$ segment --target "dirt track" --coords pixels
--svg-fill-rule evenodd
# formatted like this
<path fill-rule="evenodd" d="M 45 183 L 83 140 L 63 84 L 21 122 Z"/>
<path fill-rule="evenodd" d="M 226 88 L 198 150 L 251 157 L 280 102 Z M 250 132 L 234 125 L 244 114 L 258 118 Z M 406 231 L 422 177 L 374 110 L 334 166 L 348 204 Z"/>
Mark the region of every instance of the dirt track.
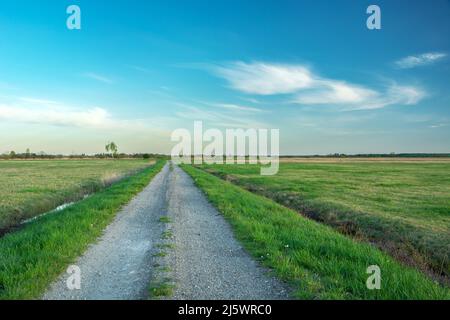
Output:
<path fill-rule="evenodd" d="M 159 252 L 162 232 L 168 227 L 173 234 L 173 246 L 166 260 L 170 271 L 169 275 L 175 286 L 173 297 L 168 298 L 181 299 L 281 299 L 288 298 L 288 293 L 284 286 L 272 277 L 251 258 L 234 238 L 229 226 L 217 210 L 209 204 L 202 192 L 194 185 L 192 179 L 177 166 L 171 170 L 167 164 L 147 187 L 119 212 L 112 224 L 106 228 L 102 237 L 85 252 L 75 263 L 81 270 L 81 290 L 68 290 L 66 283 L 69 274 L 62 274 L 46 293 L 42 299 L 145 299 L 149 298 L 148 289 L 154 277 L 154 255 Z M 172 222 L 167 225 L 159 221 L 166 214 Z"/>

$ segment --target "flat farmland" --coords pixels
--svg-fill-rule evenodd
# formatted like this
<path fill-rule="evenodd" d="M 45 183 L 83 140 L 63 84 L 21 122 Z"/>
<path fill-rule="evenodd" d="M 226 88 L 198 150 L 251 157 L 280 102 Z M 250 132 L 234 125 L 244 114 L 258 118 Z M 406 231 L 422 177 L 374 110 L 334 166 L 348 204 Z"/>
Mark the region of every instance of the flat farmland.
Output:
<path fill-rule="evenodd" d="M 443 160 L 417 161 L 396 159 L 392 161 L 367 160 L 357 161 L 353 159 L 348 161 L 324 159 L 297 159 L 291 161 L 284 159 L 280 165 L 279 174 L 272 176 L 261 176 L 258 165 L 205 165 L 201 168 L 248 190 L 267 197 L 312 219 L 331 226 L 342 233 L 359 240 L 372 243 L 404 263 L 418 268 L 432 276 L 448 283 L 450 250 L 450 161 Z"/>
<path fill-rule="evenodd" d="M 5 231 L 24 220 L 49 211 L 64 203 L 81 199 L 84 195 L 97 191 L 114 182 L 120 180 L 123 176 L 131 174 L 150 165 L 149 160 L 51 160 L 22 161 L 0 161 L 0 232 Z"/>

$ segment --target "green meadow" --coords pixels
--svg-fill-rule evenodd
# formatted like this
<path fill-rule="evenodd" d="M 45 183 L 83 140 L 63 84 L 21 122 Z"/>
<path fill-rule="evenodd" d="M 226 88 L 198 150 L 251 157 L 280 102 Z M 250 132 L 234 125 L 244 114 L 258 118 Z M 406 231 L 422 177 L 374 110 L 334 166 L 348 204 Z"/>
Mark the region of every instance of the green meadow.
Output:
<path fill-rule="evenodd" d="M 341 234 L 330 227 L 299 215 L 298 213 L 267 198 L 250 192 L 192 166 L 184 165 L 184 170 L 192 176 L 197 186 L 201 188 L 212 203 L 230 223 L 237 238 L 254 257 L 292 287 L 294 297 L 302 299 L 450 299 L 450 292 L 448 288 L 440 285 L 412 267 L 405 266 L 372 245 L 363 243 Z M 381 285 L 379 289 L 369 290 L 367 286 L 367 267 L 377 265 L 381 271 Z"/>
<path fill-rule="evenodd" d="M 7 234 L 0 238 L 0 299 L 35 299 L 41 296 L 53 280 L 81 255 L 87 249 L 88 245 L 95 241 L 102 233 L 104 229 L 113 219 L 122 206 L 126 205 L 132 198 L 146 187 L 151 180 L 161 169 L 166 161 L 161 160 L 152 165 L 147 167 L 136 174 L 125 178 L 83 200 L 55 214 L 46 215 L 25 225 L 19 230 Z"/>
<path fill-rule="evenodd" d="M 404 264 L 416 267 L 436 279 L 448 284 L 450 253 L 450 161 L 418 161 L 367 161 L 321 162 L 305 160 L 301 162 L 281 162 L 278 174 L 273 176 L 260 176 L 259 167 L 252 165 L 222 165 L 202 166 L 203 169 L 248 190 L 271 199 L 284 206 L 293 209 L 304 216 L 332 227 L 341 233 L 360 241 L 374 244 Z"/>
<path fill-rule="evenodd" d="M 5 231 L 24 220 L 46 212 L 64 203 L 81 199 L 84 195 L 98 191 L 125 176 L 147 167 L 151 164 L 148 160 L 37 160 L 30 161 L 19 160 L 15 161 L 0 161 L 0 231 Z"/>

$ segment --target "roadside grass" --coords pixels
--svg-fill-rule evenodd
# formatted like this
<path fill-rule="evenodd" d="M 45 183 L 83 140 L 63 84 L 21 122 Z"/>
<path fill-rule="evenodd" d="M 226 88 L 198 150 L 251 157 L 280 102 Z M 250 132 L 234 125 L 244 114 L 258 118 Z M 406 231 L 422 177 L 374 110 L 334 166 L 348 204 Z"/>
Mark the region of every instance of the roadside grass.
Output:
<path fill-rule="evenodd" d="M 362 241 L 373 243 L 401 262 L 417 268 L 443 283 L 449 283 L 450 269 L 450 162 L 421 161 L 411 162 L 398 160 L 394 162 L 366 161 L 362 162 L 318 163 L 314 162 L 281 163 L 279 173 L 273 176 L 260 176 L 259 166 L 245 165 L 228 166 L 224 165 L 202 166 L 201 168 L 250 191 L 267 197 L 312 219 L 331 226 L 340 232 Z"/>
<path fill-rule="evenodd" d="M 80 200 L 85 195 L 99 191 L 126 176 L 134 174 L 152 164 L 147 160 L 37 160 L 21 161 L 13 160 L 11 161 L 0 161 L 0 235 L 24 220 L 49 211 L 65 203 Z"/>
<path fill-rule="evenodd" d="M 161 169 L 166 161 L 161 160 L 133 176 L 128 177 L 97 193 L 55 214 L 44 216 L 26 225 L 19 231 L 7 234 L 0 240 L 0 299 L 28 299 L 39 298 L 55 278 L 63 272 L 65 268 L 87 249 L 88 245 L 100 236 L 104 228 L 111 222 L 118 210 L 140 192 Z"/>
<path fill-rule="evenodd" d="M 192 166 L 185 165 L 181 166 L 194 180 L 197 186 L 201 188 L 209 199 L 230 223 L 234 230 L 237 239 L 241 241 L 246 249 L 264 265 L 273 269 L 277 276 L 292 285 L 294 297 L 302 299 L 450 299 L 450 291 L 430 279 L 415 269 L 402 265 L 386 254 L 371 245 L 358 242 L 339 233 L 327 226 L 303 217 L 296 212 L 278 204 L 271 200 L 252 193 Z M 372 265 L 378 265 L 381 270 L 381 290 L 370 290 L 365 286 L 368 278 L 367 268 Z"/>

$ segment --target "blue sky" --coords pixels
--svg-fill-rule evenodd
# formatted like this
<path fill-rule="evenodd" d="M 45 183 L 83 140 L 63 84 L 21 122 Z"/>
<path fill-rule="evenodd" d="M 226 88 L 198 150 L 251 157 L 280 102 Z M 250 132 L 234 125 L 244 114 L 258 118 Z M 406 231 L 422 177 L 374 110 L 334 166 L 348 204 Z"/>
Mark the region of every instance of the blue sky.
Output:
<path fill-rule="evenodd" d="M 396 152 L 450 152 L 450 1 L 365 1 L 361 0 L 319 1 L 258 1 L 254 0 L 174 1 L 51 1 L 3 1 L 0 5 L 0 152 L 32 150 L 53 153 L 101 152 L 106 141 L 114 140 L 123 152 L 170 152 L 170 133 L 177 128 L 192 129 L 194 120 L 203 120 L 206 127 L 229 128 L 280 128 L 281 154 Z M 366 29 L 366 8 L 371 4 L 380 5 L 382 17 L 382 30 Z M 66 8 L 72 4 L 81 6 L 82 30 L 66 29 Z"/>

